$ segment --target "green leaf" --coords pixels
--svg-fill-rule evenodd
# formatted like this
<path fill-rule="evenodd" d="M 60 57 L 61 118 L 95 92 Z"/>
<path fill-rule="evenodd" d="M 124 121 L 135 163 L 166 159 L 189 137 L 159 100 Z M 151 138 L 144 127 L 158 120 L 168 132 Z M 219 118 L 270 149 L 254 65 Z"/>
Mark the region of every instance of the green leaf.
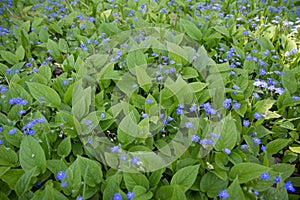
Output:
<path fill-rule="evenodd" d="M 59 156 L 64 157 L 68 156 L 70 154 L 71 150 L 71 142 L 70 137 L 66 137 L 65 139 L 61 141 L 57 148 L 57 152 Z"/>
<path fill-rule="evenodd" d="M 59 50 L 64 53 L 68 53 L 69 49 L 68 48 L 68 44 L 66 40 L 61 38 L 59 40 L 58 47 L 59 45 Z"/>
<path fill-rule="evenodd" d="M 246 199 L 243 191 L 239 183 L 238 178 L 237 176 L 228 188 L 228 191 L 230 199 L 235 200 L 244 200 Z"/>
<path fill-rule="evenodd" d="M 257 178 L 264 172 L 270 172 L 271 170 L 271 168 L 259 164 L 253 163 L 239 163 L 231 168 L 229 175 L 231 180 L 235 179 L 238 175 L 240 184 L 245 183 L 252 180 Z"/>
<path fill-rule="evenodd" d="M 120 188 L 119 187 L 121 180 L 121 176 L 118 174 L 114 174 L 116 175 L 111 176 L 106 179 L 106 184 L 103 194 L 103 200 L 108 200 L 112 199 L 115 193 L 119 192 Z"/>
<path fill-rule="evenodd" d="M 224 123 L 223 128 L 221 131 L 218 132 L 221 132 L 221 136 L 220 137 L 217 141 L 214 148 L 219 151 L 223 151 L 224 147 L 230 149 L 231 151 L 237 142 L 239 136 L 236 127 L 234 120 L 230 117 L 232 116 L 228 116 L 224 119 Z M 221 128 L 223 127 L 218 127 Z"/>
<path fill-rule="evenodd" d="M 60 61 L 61 59 L 61 54 L 59 50 L 59 47 L 57 43 L 50 39 L 48 39 L 47 45 L 47 49 L 50 50 L 52 50 L 50 54 L 51 54 L 56 61 Z"/>
<path fill-rule="evenodd" d="M 51 160 L 47 160 L 46 163 L 47 168 L 54 174 L 56 175 L 59 171 L 66 171 L 67 167 L 68 168 L 66 164 L 61 160 L 57 160 L 53 159 Z"/>
<path fill-rule="evenodd" d="M 66 200 L 70 199 L 64 196 L 64 195 L 54 188 L 53 187 L 53 183 L 51 182 L 47 182 L 46 186 L 44 190 L 39 190 L 36 192 L 34 194 L 33 198 L 30 200 L 38 200 L 42 199 L 49 200 L 55 200 L 57 199 L 62 200 Z"/>
<path fill-rule="evenodd" d="M 195 24 L 190 21 L 182 19 L 180 21 L 181 25 L 184 29 L 184 30 L 187 34 L 188 35 L 193 39 L 197 41 L 200 41 L 202 38 L 202 34 L 201 32 Z"/>
<path fill-rule="evenodd" d="M 146 57 L 145 56 L 142 50 L 135 50 L 128 53 L 127 58 L 127 62 L 126 60 L 128 68 L 130 69 L 138 67 L 144 67 L 144 69 L 147 65 Z"/>
<path fill-rule="evenodd" d="M 144 187 L 137 185 L 137 187 L 136 185 L 132 191 L 134 194 L 134 200 L 144 200 L 151 199 L 153 195 L 152 192 L 147 192 L 147 191 Z"/>
<path fill-rule="evenodd" d="M 198 71 L 195 69 L 191 67 L 184 67 L 182 71 L 183 78 L 188 79 L 195 78 L 199 77 Z"/>
<path fill-rule="evenodd" d="M 3 175 L 8 171 L 10 170 L 10 167 L 2 166 L 0 166 L 0 179 L 2 176 Z"/>
<path fill-rule="evenodd" d="M 285 179 L 289 177 L 294 173 L 295 169 L 295 165 L 293 165 L 285 163 L 279 163 L 277 164 L 271 166 L 271 167 L 275 172 L 279 172 L 282 179 Z"/>
<path fill-rule="evenodd" d="M 262 113 L 260 114 L 264 113 L 270 109 L 276 101 L 277 100 L 265 99 L 264 100 L 258 101 L 254 106 L 255 110 L 253 111 L 255 112 Z"/>
<path fill-rule="evenodd" d="M 49 28 L 57 33 L 62 35 L 63 33 L 63 32 L 60 26 L 59 26 L 55 23 L 54 23 L 50 25 Z"/>
<path fill-rule="evenodd" d="M 151 188 L 156 186 L 160 181 L 163 173 L 165 170 L 166 169 L 162 168 L 160 169 L 155 171 L 151 173 L 150 178 L 149 176 L 149 180 L 150 186 Z"/>
<path fill-rule="evenodd" d="M 297 90 L 297 85 L 298 87 L 297 81 L 295 77 L 295 75 L 291 70 L 286 67 L 283 70 L 284 73 L 282 77 L 282 83 L 285 89 L 286 89 L 292 94 L 296 92 Z"/>
<path fill-rule="evenodd" d="M 210 172 L 209 172 L 205 174 L 204 174 L 201 179 L 200 184 L 200 189 L 202 192 L 206 192 L 208 197 L 212 198 L 216 197 L 219 193 L 220 190 L 223 190 L 227 188 L 228 181 L 225 181 L 221 179 L 214 174 Z"/>
<path fill-rule="evenodd" d="M 284 149 L 291 141 L 291 139 L 282 139 L 278 138 L 280 139 L 276 139 L 270 142 L 266 145 L 266 151 L 271 154 L 275 154 Z"/>
<path fill-rule="evenodd" d="M 22 141 L 20 147 L 20 154 L 19 152 L 20 159 L 20 163 L 23 169 L 26 171 L 30 170 L 36 166 L 37 168 L 36 172 L 37 174 L 44 173 L 46 170 L 46 160 L 45 156 L 44 151 L 37 140 L 31 136 L 25 136 Z"/>
<path fill-rule="evenodd" d="M 22 30 L 21 33 L 21 41 L 22 45 L 24 48 L 25 49 L 27 58 L 31 58 L 32 57 L 31 50 L 31 46 L 29 41 L 29 37 L 28 33 L 24 30 Z"/>
<path fill-rule="evenodd" d="M 15 53 L 18 59 L 19 61 L 20 59 L 20 61 L 24 59 L 25 53 L 25 51 L 22 45 L 20 46 L 16 49 L 16 53 Z"/>
<path fill-rule="evenodd" d="M 39 74 L 45 78 L 46 78 L 49 82 L 52 76 L 52 73 L 50 67 L 47 65 L 43 65 L 39 67 L 39 69 L 38 74 Z"/>
<path fill-rule="evenodd" d="M 185 192 L 193 185 L 197 177 L 198 172 L 199 168 L 199 165 L 194 165 L 196 166 L 190 166 L 182 168 L 174 174 L 174 175 L 171 181 L 171 185 L 180 185 L 184 192 Z"/>
<path fill-rule="evenodd" d="M 179 76 L 175 82 L 170 78 L 168 77 L 165 83 L 165 88 L 169 89 L 172 93 L 171 92 L 171 96 L 164 96 L 163 98 L 169 98 L 174 95 L 177 99 L 179 103 L 180 103 L 184 102 L 188 104 L 189 102 L 190 104 L 194 103 L 194 93 L 192 89 L 187 83 L 186 81 L 185 81 L 180 77 Z"/>
<path fill-rule="evenodd" d="M 24 170 L 22 169 L 12 169 L 10 170 L 3 175 L 2 174 L 1 180 L 2 180 L 9 185 L 9 186 L 13 191 L 15 188 L 15 186 L 20 177 L 24 174 Z"/>
<path fill-rule="evenodd" d="M 13 65 L 17 64 L 19 60 L 17 56 L 14 54 L 8 51 L 0 50 L 0 54 L 3 59 L 8 63 L 12 65 Z"/>
<path fill-rule="evenodd" d="M 230 35 L 228 29 L 224 26 L 216 26 L 212 28 L 214 29 L 218 32 L 226 36 L 226 37 L 230 37 Z"/>
<path fill-rule="evenodd" d="M 149 182 L 147 178 L 144 174 L 138 173 L 124 173 L 124 176 L 123 174 L 125 184 L 128 191 L 132 191 L 135 186 L 138 185 L 144 187 L 147 191 L 149 188 Z"/>
<path fill-rule="evenodd" d="M 23 195 L 29 190 L 33 183 L 32 184 L 32 179 L 35 175 L 35 173 L 37 168 L 35 165 L 35 167 L 25 172 L 18 180 L 15 186 L 15 190 L 18 196 L 22 196 Z"/>
<path fill-rule="evenodd" d="M 18 156 L 13 150 L 9 148 L 5 148 L 5 147 L 1 145 L 0 148 L 0 165 L 3 166 L 12 166 L 12 167 L 17 165 L 18 161 Z"/>
<path fill-rule="evenodd" d="M 147 92 L 149 91 L 152 85 L 152 81 L 151 79 L 144 68 L 140 67 L 135 67 L 136 74 L 138 83 L 141 88 L 142 88 Z"/>
<path fill-rule="evenodd" d="M 196 94 L 197 91 L 198 92 L 202 91 L 208 84 L 207 83 L 199 82 L 192 82 L 194 83 L 189 83 L 189 84 Z"/>
<path fill-rule="evenodd" d="M 155 198 L 155 199 L 160 200 L 185 200 L 186 198 L 186 197 L 183 191 L 182 191 L 180 186 L 176 185 L 164 185 L 166 186 L 162 186 L 156 191 Z"/>
<path fill-rule="evenodd" d="M 91 100 L 92 92 L 91 87 L 86 88 L 83 90 L 77 90 L 78 87 L 82 87 L 80 86 L 75 85 L 74 92 L 72 100 L 72 112 L 75 117 L 79 120 L 81 119 L 89 113 L 89 108 L 91 104 Z"/>
<path fill-rule="evenodd" d="M 44 101 L 52 106 L 56 107 L 60 107 L 59 106 L 61 102 L 60 96 L 57 93 L 57 92 L 48 86 L 44 85 L 39 83 L 27 82 L 27 84 L 32 95 L 37 101 L 41 101 L 41 99 L 39 98 L 43 97 L 43 101 Z"/>
<path fill-rule="evenodd" d="M 13 127 L 7 126 L 3 126 L 3 134 L 6 140 L 11 144 L 17 147 L 20 147 L 21 142 L 24 135 L 20 130 L 16 128 L 16 132 L 14 134 L 10 134 L 8 133 L 12 128 L 13 130 Z"/>
<path fill-rule="evenodd" d="M 168 56 L 170 60 L 173 60 L 178 64 L 186 65 L 189 60 L 189 58 L 185 49 L 176 44 L 171 42 L 167 42 L 167 51 L 169 52 Z"/>
<path fill-rule="evenodd" d="M 119 125 L 118 132 L 118 139 L 123 143 L 130 143 L 135 139 L 133 138 L 138 136 L 138 128 L 137 123 L 135 119 L 134 113 L 132 112 L 131 112 L 123 118 Z"/>
<path fill-rule="evenodd" d="M 82 177 L 81 171 L 78 160 L 76 160 L 76 161 L 72 163 L 68 169 L 66 171 L 66 178 L 63 179 L 67 182 L 67 187 L 63 188 L 63 190 L 66 195 L 70 195 L 75 196 L 79 195 L 80 190 L 81 186 L 81 180 L 82 182 L 81 175 Z"/>
<path fill-rule="evenodd" d="M 291 145 L 289 148 L 292 152 L 300 154 L 300 146 L 295 146 L 291 147 Z"/>
<path fill-rule="evenodd" d="M 80 167 L 81 173 L 84 180 L 86 184 L 92 187 L 94 187 L 99 183 L 101 182 L 102 178 L 102 174 L 101 165 L 97 161 L 89 159 L 84 157 L 78 156 L 78 160 L 77 160 Z"/>
<path fill-rule="evenodd" d="M 260 37 L 259 42 L 260 46 L 261 44 L 262 50 L 270 50 L 274 49 L 274 47 L 271 41 L 269 41 L 271 40 L 264 37 Z"/>
<path fill-rule="evenodd" d="M 91 56 L 87 58 L 87 61 L 92 63 L 93 66 L 97 69 L 101 69 L 105 64 L 109 56 L 110 55 L 104 54 L 94 54 L 96 55 L 91 55 Z"/>

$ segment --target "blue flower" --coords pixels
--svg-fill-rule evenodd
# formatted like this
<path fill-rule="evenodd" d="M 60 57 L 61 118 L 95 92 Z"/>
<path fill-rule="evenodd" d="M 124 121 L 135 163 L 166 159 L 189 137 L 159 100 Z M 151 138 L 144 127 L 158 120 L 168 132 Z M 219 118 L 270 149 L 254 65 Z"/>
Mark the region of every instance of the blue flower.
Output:
<path fill-rule="evenodd" d="M 105 116 L 105 113 L 101 112 L 103 113 L 100 113 L 100 118 L 103 118 L 101 119 L 105 118 L 106 114 Z"/>
<path fill-rule="evenodd" d="M 199 106 L 202 107 L 205 109 L 206 114 L 216 114 L 216 110 L 214 110 L 211 106 L 209 102 L 202 104 Z"/>
<path fill-rule="evenodd" d="M 233 108 L 235 109 L 239 109 L 241 105 L 240 103 L 236 102 L 235 101 Z"/>
<path fill-rule="evenodd" d="M 83 200 L 85 199 L 81 196 L 79 196 L 75 199 L 78 200 Z"/>
<path fill-rule="evenodd" d="M 148 116 L 148 114 L 144 113 L 140 116 L 143 118 L 147 118 Z"/>
<path fill-rule="evenodd" d="M 194 105 L 190 106 L 189 110 L 191 111 L 189 112 L 193 112 L 197 111 L 197 107 L 196 104 L 192 104 Z"/>
<path fill-rule="evenodd" d="M 264 145 L 261 146 L 261 151 L 264 152 L 265 152 L 266 148 L 266 146 Z"/>
<path fill-rule="evenodd" d="M 179 115 L 183 114 L 183 110 L 181 108 L 177 108 L 176 111 L 177 114 Z"/>
<path fill-rule="evenodd" d="M 67 187 L 68 184 L 67 181 L 63 181 L 62 180 L 61 185 L 63 188 Z"/>
<path fill-rule="evenodd" d="M 227 148 L 225 148 L 223 149 L 224 153 L 227 153 L 225 154 L 230 155 L 231 154 L 231 150 Z"/>
<path fill-rule="evenodd" d="M 8 74 L 10 74 L 12 71 L 12 69 L 7 69 L 6 72 Z"/>
<path fill-rule="evenodd" d="M 227 99 L 224 100 L 223 105 L 226 109 L 230 108 L 232 100 L 232 99 L 227 98 Z"/>
<path fill-rule="evenodd" d="M 113 152 L 120 152 L 121 148 L 119 144 L 118 146 L 114 146 L 110 148 L 110 151 Z"/>
<path fill-rule="evenodd" d="M 147 98 L 146 101 L 147 104 L 150 104 L 154 101 L 150 98 Z"/>
<path fill-rule="evenodd" d="M 243 144 L 242 146 L 241 144 L 241 149 L 243 150 L 247 150 L 248 149 L 248 145 L 247 144 Z"/>
<path fill-rule="evenodd" d="M 186 122 L 185 124 L 186 128 L 191 128 L 195 125 L 191 122 Z"/>
<path fill-rule="evenodd" d="M 214 138 L 216 138 L 218 139 L 222 136 L 220 134 L 212 133 L 211 132 L 211 137 Z"/>
<path fill-rule="evenodd" d="M 280 182 L 280 180 L 281 180 L 279 176 L 275 176 L 274 181 L 276 183 Z"/>
<path fill-rule="evenodd" d="M 1 146 L 4 142 L 4 140 L 0 140 L 0 144 Z"/>
<path fill-rule="evenodd" d="M 270 176 L 268 172 L 265 172 L 261 173 L 261 177 L 260 175 L 261 179 L 266 180 L 270 179 Z"/>
<path fill-rule="evenodd" d="M 261 144 L 261 139 L 254 137 L 253 140 L 254 143 L 258 145 Z"/>
<path fill-rule="evenodd" d="M 46 59 L 46 61 L 51 61 L 52 59 L 51 55 L 50 57 L 49 55 Z"/>
<path fill-rule="evenodd" d="M 229 195 L 227 190 L 223 190 L 219 192 L 219 197 L 222 199 L 226 199 L 230 196 Z"/>
<path fill-rule="evenodd" d="M 12 128 L 14 129 L 9 130 L 8 134 L 14 134 L 16 132 L 16 128 Z"/>
<path fill-rule="evenodd" d="M 261 119 L 262 117 L 262 115 L 260 113 L 256 112 L 254 114 L 254 118 L 257 119 Z"/>
<path fill-rule="evenodd" d="M 66 172 L 64 171 L 58 171 L 58 172 L 56 176 L 57 179 L 61 181 L 62 179 L 66 177 Z"/>
<path fill-rule="evenodd" d="M 266 70 L 264 69 L 260 69 L 259 71 L 260 75 L 265 75 L 266 74 Z"/>
<path fill-rule="evenodd" d="M 291 181 L 289 181 L 285 183 L 284 186 L 285 187 L 287 191 L 291 192 L 295 192 L 296 190 L 293 185 Z"/>
<path fill-rule="evenodd" d="M 30 130 L 27 130 L 27 134 L 30 135 L 32 135 L 36 132 L 32 129 L 28 129 Z M 26 135 L 26 130 L 25 133 Z"/>
<path fill-rule="evenodd" d="M 141 160 L 136 156 L 133 156 L 132 160 L 131 161 L 132 164 L 135 165 Z"/>
<path fill-rule="evenodd" d="M 199 142 L 200 138 L 200 137 L 196 135 L 192 135 L 191 137 L 191 141 L 194 142 Z"/>
<path fill-rule="evenodd" d="M 204 145 L 211 145 L 215 142 L 214 141 L 213 139 L 203 139 L 199 141 L 199 144 Z"/>
<path fill-rule="evenodd" d="M 257 93 L 253 93 L 253 96 L 257 99 L 261 98 L 260 97 Z"/>
<path fill-rule="evenodd" d="M 0 92 L 2 93 L 7 91 L 7 88 L 2 85 L 0 85 Z"/>
<path fill-rule="evenodd" d="M 170 116 L 168 116 L 167 119 L 169 121 L 173 121 L 175 119 Z"/>
<path fill-rule="evenodd" d="M 257 196 L 259 195 L 259 192 L 257 190 L 253 190 L 254 195 Z"/>
<path fill-rule="evenodd" d="M 248 127 L 250 124 L 249 120 L 243 120 L 243 126 Z"/>
<path fill-rule="evenodd" d="M 132 200 L 134 198 L 135 194 L 132 192 L 128 192 L 127 194 L 127 198 L 128 200 Z"/>
<path fill-rule="evenodd" d="M 166 8 L 162 8 L 160 11 L 160 13 L 167 13 L 167 12 Z"/>
<path fill-rule="evenodd" d="M 122 200 L 122 197 L 120 193 L 115 193 L 114 196 L 113 200 Z"/>
<path fill-rule="evenodd" d="M 240 87 L 236 85 L 233 85 L 232 88 L 236 90 L 240 90 Z"/>
<path fill-rule="evenodd" d="M 18 97 L 17 98 L 13 98 L 9 99 L 8 104 L 13 105 L 13 104 L 20 105 L 25 105 L 29 102 L 26 100 L 21 99 L 23 98 Z"/>
<path fill-rule="evenodd" d="M 44 123 L 46 120 L 46 118 L 44 117 L 39 117 L 41 118 L 37 119 L 37 122 L 40 123 Z"/>
<path fill-rule="evenodd" d="M 294 96 L 291 97 L 295 100 L 300 100 L 300 97 L 294 95 Z"/>
<path fill-rule="evenodd" d="M 68 80 L 63 80 L 62 84 L 64 85 L 68 85 Z"/>

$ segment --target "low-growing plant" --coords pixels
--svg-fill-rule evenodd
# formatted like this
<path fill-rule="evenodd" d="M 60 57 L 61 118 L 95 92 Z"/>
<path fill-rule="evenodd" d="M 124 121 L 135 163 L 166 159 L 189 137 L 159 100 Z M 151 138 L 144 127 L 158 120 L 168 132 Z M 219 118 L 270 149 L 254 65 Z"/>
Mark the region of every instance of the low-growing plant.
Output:
<path fill-rule="evenodd" d="M 300 75 L 299 29 L 300 25 L 300 5 L 298 1 L 289 0 L 281 1 L 213 1 L 175 0 L 165 1 L 133 0 L 87 1 L 83 0 L 13 1 L 1 1 L 0 87 L 0 199 L 97 199 L 120 200 L 173 199 L 298 199 L 300 195 L 299 161 L 300 97 L 299 81 Z"/>

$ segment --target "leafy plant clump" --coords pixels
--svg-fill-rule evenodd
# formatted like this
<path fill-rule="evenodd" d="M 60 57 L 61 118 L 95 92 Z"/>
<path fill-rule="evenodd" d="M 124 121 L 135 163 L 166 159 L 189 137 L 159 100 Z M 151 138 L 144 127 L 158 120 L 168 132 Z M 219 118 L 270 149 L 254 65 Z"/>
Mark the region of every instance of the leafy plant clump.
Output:
<path fill-rule="evenodd" d="M 77 0 L 17 1 L 0 1 L 1 24 L 0 29 L 0 191 L 0 199 L 102 199 L 106 200 L 187 199 L 300 199 L 300 144 L 299 140 L 300 126 L 300 32 L 300 2 L 295 0 L 270 1 L 238 0 L 210 1 L 180 0 L 160 1 L 156 0 L 102 1 Z"/>

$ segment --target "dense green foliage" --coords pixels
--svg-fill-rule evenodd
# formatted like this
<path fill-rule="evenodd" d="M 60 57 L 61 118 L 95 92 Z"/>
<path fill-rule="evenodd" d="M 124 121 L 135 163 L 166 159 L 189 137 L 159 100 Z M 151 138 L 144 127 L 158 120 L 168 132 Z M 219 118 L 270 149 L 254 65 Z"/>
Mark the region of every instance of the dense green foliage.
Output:
<path fill-rule="evenodd" d="M 171 0 L 109 1 L 89 0 L 5 1 L 1 0 L 0 5 L 1 21 L 0 34 L 0 199 L 101 199 L 108 200 L 131 199 L 135 200 L 160 199 L 182 200 L 187 199 L 279 199 L 300 199 L 300 142 L 299 138 L 300 130 L 300 5 L 299 1 L 287 0 L 283 1 L 229 0 L 219 1 Z"/>

